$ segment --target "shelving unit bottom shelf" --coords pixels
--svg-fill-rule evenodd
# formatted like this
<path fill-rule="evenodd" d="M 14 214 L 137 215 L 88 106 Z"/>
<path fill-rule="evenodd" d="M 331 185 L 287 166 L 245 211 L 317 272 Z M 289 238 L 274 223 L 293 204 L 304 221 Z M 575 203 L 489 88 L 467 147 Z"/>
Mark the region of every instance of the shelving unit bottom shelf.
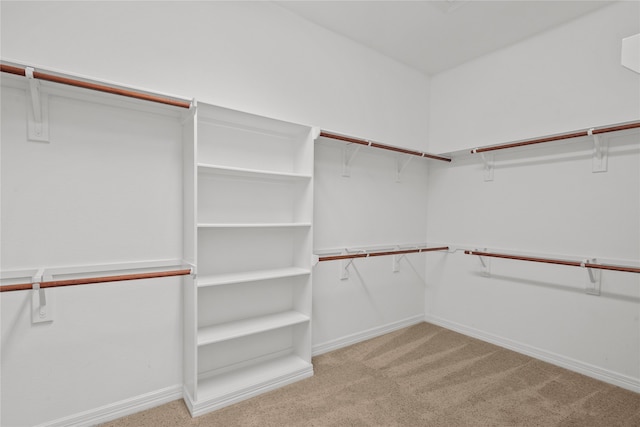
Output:
<path fill-rule="evenodd" d="M 309 377 L 313 375 L 313 365 L 294 354 L 288 354 L 253 365 L 217 375 L 202 374 L 198 382 L 197 401 L 193 401 L 190 395 L 186 395 L 189 408 L 192 416 L 198 416 L 283 386 Z"/>

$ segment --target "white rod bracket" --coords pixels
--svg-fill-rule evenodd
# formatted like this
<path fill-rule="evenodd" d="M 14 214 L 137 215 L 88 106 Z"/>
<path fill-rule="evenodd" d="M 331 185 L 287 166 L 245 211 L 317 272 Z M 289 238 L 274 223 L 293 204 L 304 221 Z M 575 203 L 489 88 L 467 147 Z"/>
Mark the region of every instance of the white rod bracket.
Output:
<path fill-rule="evenodd" d="M 392 272 L 397 273 L 395 272 L 400 272 L 400 262 L 405 255 L 406 254 L 403 254 L 399 255 L 394 255 L 392 261 Z"/>
<path fill-rule="evenodd" d="M 343 150 L 343 166 L 342 177 L 350 177 L 350 170 L 351 164 L 355 157 L 358 153 L 361 147 L 360 145 L 352 146 L 351 144 L 346 146 Z"/>
<path fill-rule="evenodd" d="M 608 139 L 597 134 L 593 134 L 594 128 L 592 128 L 587 131 L 589 136 L 593 137 L 594 144 L 592 166 L 592 173 L 606 172 L 608 167 Z"/>
<path fill-rule="evenodd" d="M 197 266 L 194 264 L 185 262 L 184 264 L 189 267 L 190 271 L 189 275 L 194 279 L 198 278 L 197 277 Z"/>
<path fill-rule="evenodd" d="M 349 269 L 348 271 L 349 266 L 353 263 L 353 259 L 347 259 L 345 260 L 341 260 L 340 271 L 340 280 L 348 280 L 349 278 Z"/>
<path fill-rule="evenodd" d="M 493 153 L 486 153 L 482 152 L 478 153 L 476 148 L 471 152 L 479 154 L 482 160 L 484 165 L 483 169 L 484 177 L 484 181 L 493 181 L 494 177 L 494 158 Z"/>
<path fill-rule="evenodd" d="M 31 101 L 31 108 L 28 109 L 28 139 L 34 141 L 49 142 L 49 119 L 48 96 L 40 91 L 40 82 L 34 78 L 34 69 L 31 67 L 25 67 L 25 73 L 29 86 L 28 90 Z"/>
<path fill-rule="evenodd" d="M 32 277 L 32 293 L 31 297 L 32 303 L 31 307 L 32 315 L 32 322 L 33 324 L 53 321 L 53 307 L 51 295 L 50 293 L 47 297 L 47 290 L 40 287 L 41 282 L 52 280 L 51 275 L 45 275 L 43 267 Z"/>
<path fill-rule="evenodd" d="M 593 269 L 585 266 L 588 263 L 595 264 L 597 261 L 596 257 L 592 259 L 585 259 L 580 265 L 587 268 L 589 279 L 586 283 L 585 293 L 597 296 L 601 295 L 601 281 L 602 273 L 600 269 Z"/>
<path fill-rule="evenodd" d="M 408 164 L 415 156 L 407 156 L 405 160 L 403 161 L 401 157 L 396 158 L 396 182 L 401 182 L 401 174 L 402 172 Z"/>
<path fill-rule="evenodd" d="M 485 277 L 490 277 L 491 275 L 491 268 L 490 270 L 491 265 L 490 258 L 477 255 L 479 259 L 482 266 L 482 268 L 481 275 Z M 482 250 L 476 249 L 473 251 L 480 252 L 486 252 L 487 250 L 486 248 Z"/>
<path fill-rule="evenodd" d="M 187 111 L 183 113 L 182 114 L 181 124 L 183 125 L 195 117 L 197 110 L 198 105 L 197 104 L 197 99 L 193 98 Z"/>
<path fill-rule="evenodd" d="M 320 136 L 321 130 L 319 127 L 312 127 L 311 132 L 311 139 L 315 141 Z"/>

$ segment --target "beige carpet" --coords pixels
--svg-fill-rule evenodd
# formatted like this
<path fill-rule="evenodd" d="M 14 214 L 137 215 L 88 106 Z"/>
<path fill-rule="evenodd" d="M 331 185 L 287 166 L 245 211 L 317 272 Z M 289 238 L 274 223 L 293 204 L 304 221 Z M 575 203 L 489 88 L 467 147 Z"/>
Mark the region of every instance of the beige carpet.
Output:
<path fill-rule="evenodd" d="M 623 426 L 640 426 L 640 395 L 430 324 L 423 323 L 314 358 L 315 373 L 313 377 L 223 409 L 192 419 L 181 399 L 104 425 L 109 427 L 142 426 L 464 426 L 594 426 L 602 427 Z"/>

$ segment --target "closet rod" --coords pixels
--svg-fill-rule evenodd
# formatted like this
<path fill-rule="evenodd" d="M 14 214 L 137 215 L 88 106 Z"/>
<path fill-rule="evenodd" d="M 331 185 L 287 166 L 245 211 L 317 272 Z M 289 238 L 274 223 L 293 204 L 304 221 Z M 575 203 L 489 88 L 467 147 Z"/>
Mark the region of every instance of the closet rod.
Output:
<path fill-rule="evenodd" d="M 166 98 L 141 92 L 95 83 L 50 74 L 33 70 L 33 76 L 34 78 L 48 81 L 63 84 L 114 94 L 164 104 L 188 109 L 191 105 L 191 102 L 181 100 Z M 0 71 L 11 74 L 22 76 L 26 76 L 26 68 L 18 66 L 14 66 L 5 64 L 0 64 Z"/>
<path fill-rule="evenodd" d="M 385 251 L 365 253 L 348 254 L 344 255 L 328 256 L 323 256 L 319 257 L 318 261 L 327 261 L 348 259 L 359 258 L 363 258 L 379 256 L 394 255 L 398 255 L 412 253 L 417 253 L 435 251 L 447 250 L 450 248 L 446 246 L 442 247 L 424 248 L 409 249 L 405 250 Z"/>
<path fill-rule="evenodd" d="M 180 270 L 175 270 L 156 272 L 109 276 L 74 279 L 54 281 L 46 281 L 40 282 L 40 288 L 49 288 L 65 286 L 94 284 L 98 283 L 122 281 L 145 279 L 167 277 L 188 275 L 191 274 L 191 269 L 182 269 Z M 25 283 L 23 284 L 5 285 L 0 287 L 0 292 L 24 290 L 28 290 L 33 289 L 33 283 Z"/>
<path fill-rule="evenodd" d="M 435 155 L 423 152 L 406 149 L 365 140 L 333 133 L 322 130 L 319 136 L 352 143 L 388 150 L 406 154 L 448 162 L 452 162 L 450 158 Z"/>
<path fill-rule="evenodd" d="M 570 266 L 591 268 L 596 269 L 617 271 L 637 273 L 640 273 L 640 268 L 638 267 L 623 266 L 598 264 L 587 262 L 572 261 L 534 257 L 523 256 L 475 251 L 465 250 L 464 253 L 469 255 L 473 255 L 508 259 L 526 261 L 544 263 Z"/>
<path fill-rule="evenodd" d="M 604 133 L 613 132 L 631 129 L 640 128 L 640 121 L 636 121 L 634 122 L 624 123 L 598 128 L 592 128 L 585 130 L 572 132 L 551 136 L 547 136 L 534 139 L 511 143 L 500 145 L 477 148 L 472 150 L 471 153 L 478 153 L 499 150 L 531 145 L 555 141 L 574 138 L 600 134 Z"/>

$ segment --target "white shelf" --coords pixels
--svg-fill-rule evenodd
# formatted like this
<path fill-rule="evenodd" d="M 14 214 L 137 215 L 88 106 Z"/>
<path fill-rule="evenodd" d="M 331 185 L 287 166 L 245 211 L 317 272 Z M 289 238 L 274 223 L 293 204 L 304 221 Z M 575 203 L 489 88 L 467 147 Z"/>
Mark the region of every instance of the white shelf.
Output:
<path fill-rule="evenodd" d="M 200 223 L 196 226 L 199 228 L 282 228 L 311 227 L 311 223 Z"/>
<path fill-rule="evenodd" d="M 288 354 L 283 356 L 242 368 L 211 376 L 204 375 L 198 382 L 198 401 L 207 401 L 252 389 L 261 388 L 267 383 L 287 382 L 288 378 L 298 377 L 302 375 L 310 376 L 312 372 L 312 365 L 294 354 Z"/>
<path fill-rule="evenodd" d="M 313 199 L 313 128 L 199 103 L 197 114 L 183 125 L 184 219 L 184 257 L 197 265 L 197 278 L 188 277 L 184 301 L 185 348 L 184 355 L 185 399 L 192 415 L 199 415 L 313 375 L 311 360 L 311 266 Z"/>
<path fill-rule="evenodd" d="M 310 270 L 296 267 L 291 267 L 287 268 L 284 268 L 268 270 L 260 270 L 237 273 L 210 275 L 201 277 L 197 279 L 197 287 L 205 287 L 232 284 L 258 281 L 283 278 L 308 275 L 312 272 Z"/>
<path fill-rule="evenodd" d="M 310 321 L 310 317 L 296 311 L 288 311 L 279 313 L 236 321 L 223 324 L 199 328 L 197 340 L 199 346 L 207 345 L 232 339 L 294 325 Z"/>
<path fill-rule="evenodd" d="M 283 179 L 287 180 L 294 179 L 306 180 L 311 179 L 311 175 L 263 170 L 216 165 L 210 164 L 198 163 L 198 170 L 202 172 L 220 174 L 260 178 Z"/>

